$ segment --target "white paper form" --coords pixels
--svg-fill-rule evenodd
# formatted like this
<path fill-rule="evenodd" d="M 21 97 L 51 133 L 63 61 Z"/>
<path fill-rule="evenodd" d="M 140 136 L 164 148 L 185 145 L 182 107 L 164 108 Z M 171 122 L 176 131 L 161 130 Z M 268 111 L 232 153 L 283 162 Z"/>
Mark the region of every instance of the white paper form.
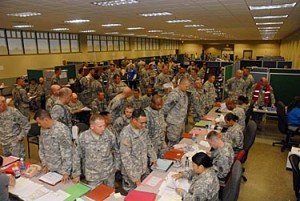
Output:
<path fill-rule="evenodd" d="M 153 176 L 148 180 L 146 180 L 148 181 L 144 183 L 152 187 L 156 187 L 162 180 L 161 178 L 154 176 Z"/>
<path fill-rule="evenodd" d="M 57 190 L 59 191 L 53 192 L 53 191 L 43 196 L 38 199 L 34 200 L 37 201 L 63 201 L 71 195 L 61 190 Z"/>

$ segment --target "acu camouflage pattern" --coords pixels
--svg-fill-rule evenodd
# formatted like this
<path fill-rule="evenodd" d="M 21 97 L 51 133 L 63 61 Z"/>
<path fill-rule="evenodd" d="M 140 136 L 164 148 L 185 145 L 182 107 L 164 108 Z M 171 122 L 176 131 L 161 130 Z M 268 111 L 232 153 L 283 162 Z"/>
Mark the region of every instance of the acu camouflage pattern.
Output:
<path fill-rule="evenodd" d="M 246 84 L 244 80 L 242 78 L 238 79 L 235 77 L 233 77 L 228 80 L 227 81 L 225 86 L 225 90 L 228 94 L 231 100 L 237 100 L 238 96 L 242 96 L 241 95 L 245 96 L 246 94 Z"/>
<path fill-rule="evenodd" d="M 57 100 L 50 112 L 52 119 L 56 120 L 66 125 L 71 131 L 72 129 L 72 116 L 70 111 L 67 105 L 63 105 L 59 100 Z"/>
<path fill-rule="evenodd" d="M 236 123 L 231 127 L 230 126 L 224 135 L 224 138 L 226 142 L 229 142 L 232 146 L 236 154 L 239 150 L 243 149 L 243 143 L 244 137 L 243 132 L 243 128 L 240 124 Z"/>
<path fill-rule="evenodd" d="M 203 86 L 204 93 L 207 95 L 207 110 L 210 110 L 213 106 L 216 100 L 217 96 L 217 94 L 213 83 L 211 83 L 208 81 L 206 81 Z"/>
<path fill-rule="evenodd" d="M 106 99 L 105 99 L 101 101 L 97 98 L 93 100 L 91 104 L 91 108 L 93 113 L 97 113 L 99 114 L 101 112 L 106 111 L 108 110 L 107 103 Z"/>
<path fill-rule="evenodd" d="M 28 118 L 29 118 L 29 112 L 30 114 L 29 105 L 30 101 L 29 98 L 25 89 L 18 85 L 13 89 L 12 93 L 14 101 L 14 105 L 22 114 Z"/>

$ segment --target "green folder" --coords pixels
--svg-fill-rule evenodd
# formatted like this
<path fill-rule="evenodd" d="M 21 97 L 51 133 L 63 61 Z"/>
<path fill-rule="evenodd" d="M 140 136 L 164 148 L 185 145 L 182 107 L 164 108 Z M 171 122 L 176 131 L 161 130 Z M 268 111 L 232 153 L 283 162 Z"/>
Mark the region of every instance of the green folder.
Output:
<path fill-rule="evenodd" d="M 67 201 L 73 201 L 87 193 L 87 192 L 91 190 L 90 189 L 89 187 L 80 183 L 76 184 L 75 184 L 71 186 L 64 190 L 66 193 L 70 194 L 70 198 L 69 196 L 68 198 L 64 200 Z"/>
<path fill-rule="evenodd" d="M 211 124 L 211 121 L 201 120 L 199 122 L 195 123 L 195 126 L 198 127 L 205 127 L 210 124 Z"/>

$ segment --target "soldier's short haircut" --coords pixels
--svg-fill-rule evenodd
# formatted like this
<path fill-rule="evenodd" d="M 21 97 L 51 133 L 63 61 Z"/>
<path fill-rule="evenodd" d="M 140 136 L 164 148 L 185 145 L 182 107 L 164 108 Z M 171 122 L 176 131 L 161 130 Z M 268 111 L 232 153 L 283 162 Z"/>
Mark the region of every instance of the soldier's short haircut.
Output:
<path fill-rule="evenodd" d="M 129 109 L 133 109 L 134 108 L 133 105 L 128 103 L 128 104 L 125 105 L 125 109 L 128 108 Z"/>
<path fill-rule="evenodd" d="M 163 98 L 159 95 L 157 94 L 156 94 L 152 96 L 151 102 L 154 103 L 158 100 Z"/>
<path fill-rule="evenodd" d="M 34 116 L 34 120 L 36 120 L 38 118 L 42 120 L 44 120 L 46 118 L 50 118 L 51 120 L 51 115 L 50 114 L 47 110 L 41 109 L 37 111 Z"/>
<path fill-rule="evenodd" d="M 224 118 L 226 121 L 231 121 L 232 120 L 236 122 L 239 120 L 239 117 L 236 115 L 232 113 L 227 113 Z"/>
<path fill-rule="evenodd" d="M 142 116 L 145 117 L 146 117 L 146 115 L 144 111 L 145 110 L 139 109 L 135 109 L 132 114 L 132 119 L 137 119 Z"/>
<path fill-rule="evenodd" d="M 100 112 L 100 115 L 102 116 L 106 116 L 110 114 L 111 113 L 107 111 L 104 111 Z"/>
<path fill-rule="evenodd" d="M 212 161 L 210 157 L 205 153 L 201 152 L 198 152 L 200 153 L 196 153 L 192 158 L 192 161 L 198 166 L 202 165 L 203 166 L 206 168 L 212 167 Z"/>
<path fill-rule="evenodd" d="M 116 79 L 118 77 L 122 77 L 117 73 L 113 75 L 113 79 Z"/>
<path fill-rule="evenodd" d="M 23 78 L 21 77 L 17 77 L 16 79 L 16 83 L 20 82 L 19 81 L 19 80 L 23 80 Z"/>
<path fill-rule="evenodd" d="M 206 138 L 210 140 L 218 139 L 219 137 L 218 138 L 218 133 L 215 131 L 210 131 L 207 135 L 207 137 Z"/>
<path fill-rule="evenodd" d="M 64 97 L 72 93 L 72 90 L 66 87 L 64 87 L 60 89 L 59 92 L 59 97 Z"/>
<path fill-rule="evenodd" d="M 0 103 L 5 103 L 6 101 L 5 97 L 4 96 L 0 96 Z"/>
<path fill-rule="evenodd" d="M 104 117 L 98 114 L 93 114 L 90 118 L 89 122 L 90 124 L 94 124 L 97 120 L 103 120 L 104 122 Z"/>
<path fill-rule="evenodd" d="M 190 80 L 186 77 L 182 77 L 184 78 L 180 79 L 179 84 L 190 83 Z"/>

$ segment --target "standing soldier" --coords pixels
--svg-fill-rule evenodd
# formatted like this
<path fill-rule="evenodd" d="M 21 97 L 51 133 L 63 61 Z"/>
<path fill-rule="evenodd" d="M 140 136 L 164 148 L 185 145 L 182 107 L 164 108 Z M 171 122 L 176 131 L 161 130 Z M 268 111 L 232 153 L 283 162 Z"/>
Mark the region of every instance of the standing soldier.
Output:
<path fill-rule="evenodd" d="M 80 82 L 83 89 L 83 90 L 79 95 L 80 100 L 85 106 L 89 106 L 92 100 L 92 86 L 91 86 L 94 79 L 93 77 L 95 69 L 90 69 L 88 75 L 82 78 L 81 78 Z"/>
<path fill-rule="evenodd" d="M 248 100 L 251 100 L 252 96 L 252 88 L 255 83 L 255 81 L 253 77 L 250 73 L 250 69 L 248 68 L 244 68 L 243 71 L 243 78 L 245 82 L 246 90 L 246 98 L 247 96 Z"/>
<path fill-rule="evenodd" d="M 148 156 L 152 164 L 156 164 L 157 157 L 153 149 L 153 147 L 149 138 L 148 130 L 146 128 L 147 118 L 145 112 L 142 110 L 135 110 L 132 115 L 131 123 L 123 129 L 120 135 L 120 148 L 121 160 L 122 164 L 121 166 L 121 170 L 123 177 L 123 186 L 124 190 L 128 191 L 133 189 L 140 185 L 142 180 L 149 174 L 148 165 Z"/>
<path fill-rule="evenodd" d="M 115 138 L 109 132 L 106 128 L 105 120 L 102 116 L 94 114 L 90 119 L 90 129 L 84 132 L 80 135 L 74 156 L 73 167 L 73 182 L 79 182 L 80 180 L 81 168 L 83 168 L 83 173 L 89 185 L 96 186 L 100 184 L 104 184 L 114 188 L 115 174 L 116 170 L 119 169 L 118 164 L 120 164 L 120 160 L 116 142 Z"/>
<path fill-rule="evenodd" d="M 153 87 L 156 75 L 157 75 L 155 71 L 151 68 L 150 68 L 149 64 L 147 64 L 144 66 L 146 67 L 141 70 L 140 81 L 140 87 L 143 94 L 147 93 L 146 92 L 146 89 L 150 86 L 152 86 Z"/>
<path fill-rule="evenodd" d="M 191 108 L 193 116 L 194 123 L 195 123 L 201 120 L 201 119 L 205 114 L 205 108 L 207 104 L 207 96 L 204 92 L 203 88 L 202 87 L 202 82 L 199 78 L 195 81 L 194 86 L 193 90 L 192 88 L 191 97 Z"/>
<path fill-rule="evenodd" d="M 12 93 L 14 101 L 14 105 L 23 115 L 29 119 L 30 113 L 29 106 L 30 100 L 25 89 L 24 88 L 26 84 L 23 78 L 20 77 L 16 79 L 16 82 L 17 86 L 13 89 Z"/>
<path fill-rule="evenodd" d="M 61 72 L 61 68 L 55 68 L 54 73 L 54 74 L 51 78 L 51 85 L 56 84 L 61 86 L 61 82 L 60 78 Z"/>
<path fill-rule="evenodd" d="M 52 84 L 50 88 L 51 94 L 51 96 L 47 99 L 46 104 L 46 110 L 50 112 L 55 103 L 58 99 L 59 91 L 61 88 L 59 85 L 55 84 L 53 86 Z"/>
<path fill-rule="evenodd" d="M 117 95 L 121 93 L 122 93 L 123 89 L 128 86 L 121 80 L 121 76 L 118 74 L 114 74 L 113 78 L 111 82 L 109 82 L 109 86 L 107 91 L 109 99 L 110 100 L 111 100 Z"/>
<path fill-rule="evenodd" d="M 62 123 L 59 122 L 52 119 L 49 113 L 45 110 L 40 110 L 36 113 L 34 118 L 41 127 L 41 134 L 39 140 L 39 156 L 41 160 L 43 167 L 43 172 L 46 173 L 49 171 L 53 172 L 57 172 L 63 176 L 62 182 L 66 182 L 68 180 L 71 174 L 72 164 L 72 144 L 71 133 L 68 127 Z"/>
<path fill-rule="evenodd" d="M 107 111 L 107 101 L 106 101 L 104 92 L 99 92 L 97 98 L 92 101 L 91 106 L 92 112 L 95 113 L 99 114 L 100 112 Z"/>
<path fill-rule="evenodd" d="M 128 100 L 128 104 L 132 105 L 134 108 L 135 109 L 142 109 L 143 100 L 141 96 L 140 90 L 138 88 L 134 88 L 133 91 L 133 96 L 131 96 Z"/>
<path fill-rule="evenodd" d="M 163 96 L 164 94 L 164 90 L 163 85 L 167 83 L 170 83 L 171 82 L 171 78 L 169 74 L 169 68 L 167 64 L 165 64 L 162 70 L 162 71 L 156 78 L 154 86 L 155 90 L 157 91 L 159 95 Z"/>
<path fill-rule="evenodd" d="M 149 133 L 149 137 L 152 143 L 154 150 L 158 157 L 162 158 L 164 154 L 164 153 L 167 149 L 167 146 L 165 141 L 166 127 L 167 126 L 165 121 L 163 112 L 161 109 L 163 105 L 163 101 L 162 97 L 158 95 L 154 95 L 151 100 L 151 102 L 150 106 L 145 109 L 145 111 L 147 118 L 147 126 Z"/>
<path fill-rule="evenodd" d="M 207 81 L 204 83 L 203 88 L 204 93 L 207 95 L 207 99 L 206 112 L 207 112 L 211 109 L 212 109 L 217 97 L 217 95 L 214 85 L 215 79 L 215 75 L 211 74 L 210 74 Z"/>
<path fill-rule="evenodd" d="M 118 135 L 119 135 L 122 129 L 130 123 L 132 116 L 132 114 L 134 110 L 133 106 L 127 104 L 124 111 L 124 114 L 116 119 L 113 124 L 113 126 L 115 129 Z"/>
<path fill-rule="evenodd" d="M 189 88 L 190 86 L 190 82 L 188 78 L 184 78 L 180 80 L 178 87 L 171 91 L 168 96 L 163 108 L 164 115 L 168 117 L 166 117 L 167 126 L 167 130 L 168 146 L 170 147 L 178 143 L 179 143 L 182 134 L 185 130 L 185 121 L 187 117 L 188 103 L 188 97 L 186 92 Z"/>
<path fill-rule="evenodd" d="M 0 143 L 3 149 L 3 152 L 4 156 L 10 156 L 10 155 L 22 158 L 25 158 L 25 151 L 23 141 L 24 138 L 27 134 L 30 129 L 30 125 L 26 117 L 21 114 L 20 111 L 12 107 L 7 106 L 6 100 L 4 96 L 0 96 Z"/>
<path fill-rule="evenodd" d="M 110 112 L 111 112 L 113 121 L 117 119 L 117 118 L 121 116 L 124 110 L 124 108 L 127 102 L 127 98 L 131 96 L 132 92 L 132 91 L 129 87 L 125 87 L 127 88 L 124 88 L 122 93 L 117 95 L 117 96 L 112 99 L 108 107 Z"/>
<path fill-rule="evenodd" d="M 245 96 L 246 90 L 246 84 L 244 80 L 242 79 L 243 73 L 243 71 L 239 70 L 238 70 L 235 75 L 236 76 L 227 80 L 225 87 L 225 92 L 227 92 L 229 97 L 233 100 L 237 101 L 238 96 L 242 95 Z"/>

